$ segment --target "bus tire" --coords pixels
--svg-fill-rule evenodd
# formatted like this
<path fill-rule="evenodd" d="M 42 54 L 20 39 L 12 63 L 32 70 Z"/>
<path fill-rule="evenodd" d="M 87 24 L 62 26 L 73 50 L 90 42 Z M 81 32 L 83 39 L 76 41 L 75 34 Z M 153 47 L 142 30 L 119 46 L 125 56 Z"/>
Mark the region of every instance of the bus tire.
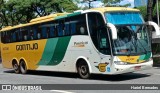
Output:
<path fill-rule="evenodd" d="M 18 74 L 20 73 L 20 69 L 19 66 L 16 61 L 13 61 L 12 65 L 15 73 Z"/>
<path fill-rule="evenodd" d="M 27 68 L 26 64 L 24 60 L 21 60 L 20 63 L 20 70 L 22 74 L 26 74 L 27 72 Z"/>
<path fill-rule="evenodd" d="M 87 64 L 84 60 L 80 60 L 77 65 L 78 74 L 79 74 L 81 78 L 86 79 L 90 77 L 89 68 Z"/>

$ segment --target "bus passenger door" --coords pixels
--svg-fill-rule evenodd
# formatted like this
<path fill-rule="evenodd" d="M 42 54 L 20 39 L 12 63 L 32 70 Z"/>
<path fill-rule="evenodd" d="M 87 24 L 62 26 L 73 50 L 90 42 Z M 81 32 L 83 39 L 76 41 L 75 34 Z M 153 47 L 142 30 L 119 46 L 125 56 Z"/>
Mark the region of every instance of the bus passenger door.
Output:
<path fill-rule="evenodd" d="M 95 13 L 96 12 L 92 13 L 88 13 L 88 19 L 89 31 L 91 39 L 96 49 L 97 50 L 99 50 L 95 53 L 93 53 L 95 54 L 91 56 L 94 56 L 91 58 L 95 60 L 92 60 L 95 62 L 96 60 L 96 64 L 93 65 L 96 66 L 98 65 L 99 70 L 97 71 L 103 72 L 107 71 L 106 69 L 100 70 L 101 67 L 99 67 L 103 64 L 104 64 L 106 68 L 107 66 L 109 70 L 110 69 L 109 66 L 110 68 L 111 58 L 111 52 L 109 39 L 110 39 L 108 34 L 107 29 L 105 26 L 105 23 L 103 18 L 101 14 L 99 13 Z M 94 49 L 93 51 L 95 51 Z M 96 53 L 96 57 L 95 55 Z"/>
<path fill-rule="evenodd" d="M 105 72 L 109 73 L 110 72 L 111 60 L 111 51 L 109 39 L 110 39 L 108 34 L 107 29 L 106 27 L 101 27 L 103 28 L 99 28 L 98 33 L 98 46 L 99 44 L 98 49 L 100 53 L 100 55 L 101 61 L 99 65 L 99 69 L 101 72 Z M 102 67 L 105 65 L 106 68 L 105 69 L 103 68 L 101 69 L 100 65 L 101 63 Z M 102 65 L 103 63 L 104 65 Z"/>

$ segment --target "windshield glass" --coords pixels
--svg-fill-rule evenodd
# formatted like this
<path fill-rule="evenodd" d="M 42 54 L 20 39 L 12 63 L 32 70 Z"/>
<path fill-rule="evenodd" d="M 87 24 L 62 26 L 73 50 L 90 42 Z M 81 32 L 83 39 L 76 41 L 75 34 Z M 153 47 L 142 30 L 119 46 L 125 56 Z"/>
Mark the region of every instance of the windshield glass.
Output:
<path fill-rule="evenodd" d="M 112 12 L 108 13 L 105 13 L 105 15 L 107 22 L 111 23 L 115 25 L 126 24 L 140 24 L 144 23 L 144 21 L 140 13 L 138 12 Z"/>
<path fill-rule="evenodd" d="M 136 12 L 137 13 L 129 12 L 117 12 L 119 13 L 114 12 L 112 13 L 106 13 L 105 15 L 107 22 L 114 24 L 116 26 L 117 30 L 118 39 L 117 40 L 113 40 L 113 53 L 116 55 L 132 55 L 143 54 L 148 52 L 151 51 L 151 48 L 148 34 L 147 27 L 144 23 L 143 19 L 140 14 Z"/>

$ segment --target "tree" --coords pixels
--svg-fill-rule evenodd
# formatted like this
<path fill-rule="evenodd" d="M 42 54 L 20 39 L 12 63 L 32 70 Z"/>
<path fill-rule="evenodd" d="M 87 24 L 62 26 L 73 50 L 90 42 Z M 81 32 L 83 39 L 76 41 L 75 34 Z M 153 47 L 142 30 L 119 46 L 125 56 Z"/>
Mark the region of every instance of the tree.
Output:
<path fill-rule="evenodd" d="M 116 4 L 122 2 L 120 1 L 125 1 L 123 0 L 103 0 L 103 2 L 105 5 L 106 6 L 116 6 Z M 124 5 L 118 5 L 120 6 L 124 6 L 127 7 L 132 5 L 129 3 Z"/>
<path fill-rule="evenodd" d="M 119 3 L 123 0 L 103 0 L 104 3 L 109 5 L 117 3 Z"/>
<path fill-rule="evenodd" d="M 152 21 L 153 15 L 153 11 L 156 4 L 156 1 L 158 0 L 148 0 L 147 7 L 147 17 L 148 21 Z M 149 32 L 150 30 L 149 34 L 151 40 L 152 38 L 152 28 L 153 27 L 149 26 Z"/>
<path fill-rule="evenodd" d="M 3 26 L 6 26 L 11 25 L 11 26 L 19 24 L 28 22 L 32 19 L 37 17 L 38 16 L 45 16 L 53 13 L 62 12 L 71 12 L 78 9 L 77 5 L 72 2 L 74 1 L 70 0 L 5 0 L 5 2 L 4 2 L 0 12 Z"/>
<path fill-rule="evenodd" d="M 151 1 L 153 0 L 148 0 L 147 7 L 147 15 L 148 21 L 152 21 L 152 17 L 153 13 L 152 10 L 153 12 L 153 8 L 152 8 L 154 3 L 152 3 L 157 1 L 155 0 Z"/>
<path fill-rule="evenodd" d="M 144 17 L 145 21 L 148 21 L 147 14 L 147 7 L 145 6 L 140 6 L 142 7 L 138 7 L 136 8 L 140 10 L 143 17 Z M 152 16 L 152 20 L 155 22 L 157 22 L 157 8 L 158 7 L 154 6 Z M 158 5 L 159 5 L 159 11 L 160 9 L 160 1 Z M 160 14 L 160 11 L 159 12 Z"/>

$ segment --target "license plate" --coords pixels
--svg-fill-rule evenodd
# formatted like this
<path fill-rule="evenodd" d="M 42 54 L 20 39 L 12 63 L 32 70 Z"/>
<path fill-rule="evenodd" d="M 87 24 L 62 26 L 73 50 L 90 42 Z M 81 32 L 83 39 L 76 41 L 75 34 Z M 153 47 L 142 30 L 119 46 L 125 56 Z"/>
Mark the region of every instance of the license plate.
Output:
<path fill-rule="evenodd" d="M 136 70 L 140 70 L 141 68 L 141 66 L 135 66 L 134 69 Z"/>

